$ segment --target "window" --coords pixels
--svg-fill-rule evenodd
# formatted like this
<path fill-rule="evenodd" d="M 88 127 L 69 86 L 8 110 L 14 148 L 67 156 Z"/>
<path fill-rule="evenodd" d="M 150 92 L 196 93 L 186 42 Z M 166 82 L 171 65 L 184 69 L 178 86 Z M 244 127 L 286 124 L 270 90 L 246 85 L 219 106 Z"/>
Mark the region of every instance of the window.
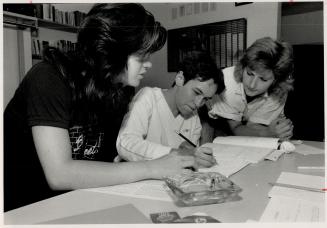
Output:
<path fill-rule="evenodd" d="M 187 54 L 193 51 L 204 51 L 209 53 L 215 60 L 219 68 L 224 68 L 230 66 L 235 65 L 241 56 L 242 52 L 246 49 L 246 19 L 243 18 L 239 19 L 207 24 L 170 30 L 168 32 L 168 72 L 176 72 L 178 65 Z"/>

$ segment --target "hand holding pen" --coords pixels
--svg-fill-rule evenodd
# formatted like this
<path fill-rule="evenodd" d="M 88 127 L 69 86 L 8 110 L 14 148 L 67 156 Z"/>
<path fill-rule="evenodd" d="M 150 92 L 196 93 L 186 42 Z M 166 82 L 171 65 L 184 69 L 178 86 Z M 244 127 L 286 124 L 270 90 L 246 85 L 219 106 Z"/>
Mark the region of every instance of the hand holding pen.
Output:
<path fill-rule="evenodd" d="M 198 147 L 192 142 L 190 140 L 180 133 L 176 132 L 176 133 L 186 141 L 180 145 L 179 149 L 183 151 L 182 153 L 191 153 L 194 155 L 196 163 L 196 168 L 211 167 L 217 164 L 217 162 L 213 155 L 213 152 L 211 148 L 205 147 Z"/>

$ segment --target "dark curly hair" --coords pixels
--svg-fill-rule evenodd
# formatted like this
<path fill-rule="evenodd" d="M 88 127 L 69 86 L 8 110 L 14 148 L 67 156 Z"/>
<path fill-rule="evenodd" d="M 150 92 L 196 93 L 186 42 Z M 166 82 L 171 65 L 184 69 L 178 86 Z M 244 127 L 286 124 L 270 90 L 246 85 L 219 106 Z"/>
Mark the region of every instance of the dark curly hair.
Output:
<path fill-rule="evenodd" d="M 194 79 L 198 79 L 201 81 L 205 81 L 213 79 L 215 84 L 217 85 L 217 89 L 216 94 L 220 94 L 225 88 L 224 80 L 222 71 L 218 68 L 216 64 L 209 54 L 201 51 L 193 51 L 186 56 L 180 64 L 179 70 L 183 72 L 184 79 L 184 83 L 190 80 Z"/>
<path fill-rule="evenodd" d="M 69 84 L 72 89 L 73 111 L 86 112 L 87 116 L 84 121 L 95 121 L 103 112 L 103 108 L 107 106 L 114 110 L 119 110 L 127 106 L 131 97 L 131 88 L 125 87 L 120 83 L 116 83 L 117 76 L 126 69 L 128 57 L 132 54 L 136 54 L 141 56 L 145 56 L 161 49 L 166 41 L 166 31 L 142 5 L 133 3 L 124 4 L 122 3 L 115 3 L 111 4 L 95 4 L 86 16 L 78 32 L 77 46 L 77 50 L 72 53 L 63 53 L 54 48 L 49 48 L 44 51 L 45 60 L 55 65 Z M 83 106 L 83 110 L 77 110 L 82 108 Z"/>

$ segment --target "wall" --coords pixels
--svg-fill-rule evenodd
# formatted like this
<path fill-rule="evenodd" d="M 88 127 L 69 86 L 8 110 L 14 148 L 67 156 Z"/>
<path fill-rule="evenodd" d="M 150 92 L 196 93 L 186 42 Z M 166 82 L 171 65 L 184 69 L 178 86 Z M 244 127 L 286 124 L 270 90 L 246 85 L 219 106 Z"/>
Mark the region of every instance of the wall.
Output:
<path fill-rule="evenodd" d="M 293 15 L 283 16 L 281 20 L 281 38 L 293 44 L 322 44 L 324 40 L 323 37 L 323 10 L 317 11 L 298 14 Z"/>
<path fill-rule="evenodd" d="M 183 3 L 144 3 L 145 8 L 154 14 L 156 19 L 162 23 L 167 29 L 172 29 L 203 24 L 241 18 L 247 18 L 247 47 L 258 38 L 266 36 L 270 36 L 273 38 L 278 38 L 279 30 L 278 18 L 280 17 L 280 5 L 276 2 L 267 2 L 269 3 L 256 2 L 251 4 L 235 7 L 233 2 L 224 2 L 222 3 L 216 3 L 216 10 L 207 12 L 194 15 L 187 15 L 183 17 L 177 17 L 177 19 L 172 19 L 172 8 L 177 8 Z M 166 88 L 171 86 L 174 79 L 175 73 L 167 73 L 167 45 L 165 45 L 163 49 L 153 55 L 152 59 L 153 67 L 148 73 L 146 78 L 141 83 L 140 88 L 146 86 L 154 86 Z"/>

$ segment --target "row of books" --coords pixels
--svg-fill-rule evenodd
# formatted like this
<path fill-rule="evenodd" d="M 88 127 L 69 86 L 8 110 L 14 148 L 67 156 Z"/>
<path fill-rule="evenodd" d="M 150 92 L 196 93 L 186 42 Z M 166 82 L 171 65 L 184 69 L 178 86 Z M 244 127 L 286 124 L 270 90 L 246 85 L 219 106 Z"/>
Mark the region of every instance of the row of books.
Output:
<path fill-rule="evenodd" d="M 37 57 L 41 57 L 44 49 L 49 46 L 58 48 L 60 50 L 64 52 L 74 51 L 76 48 L 76 43 L 66 40 L 50 40 L 48 41 L 36 39 L 32 39 L 32 55 Z"/>
<path fill-rule="evenodd" d="M 78 27 L 84 19 L 86 15 L 85 13 L 79 11 L 67 12 L 66 10 L 66 12 L 56 9 L 54 5 L 49 3 L 46 3 L 42 4 L 35 4 L 36 6 L 36 17 L 46 20 L 48 20 L 59 23 Z"/>
<path fill-rule="evenodd" d="M 3 4 L 3 10 L 6 11 L 20 14 L 35 17 L 46 20 L 62 24 L 79 27 L 81 23 L 87 14 L 79 11 L 67 12 L 56 9 L 54 4 L 46 3 L 42 3 L 44 4 Z"/>

